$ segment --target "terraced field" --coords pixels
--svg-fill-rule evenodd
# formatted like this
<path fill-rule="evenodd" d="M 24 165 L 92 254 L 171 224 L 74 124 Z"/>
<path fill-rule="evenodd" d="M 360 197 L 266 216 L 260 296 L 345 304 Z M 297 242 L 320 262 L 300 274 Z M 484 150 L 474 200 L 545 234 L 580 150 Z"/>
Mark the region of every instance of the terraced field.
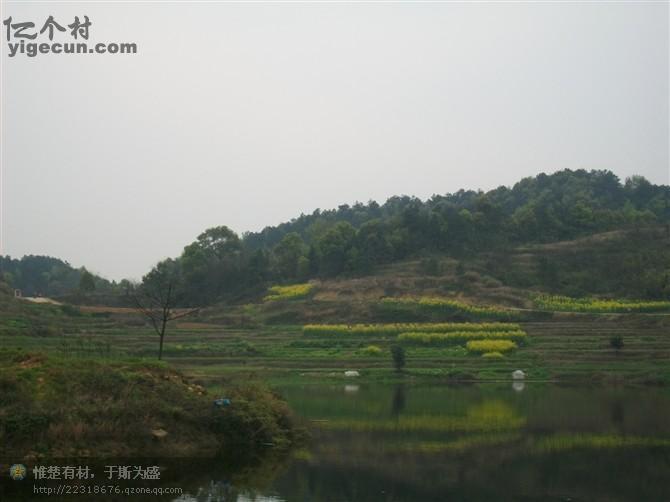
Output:
<path fill-rule="evenodd" d="M 442 378 L 454 380 L 508 380 L 511 371 L 522 368 L 531 380 L 556 381 L 621 381 L 643 383 L 670 383 L 670 316 L 654 315 L 621 315 L 595 316 L 558 314 L 548 321 L 520 323 L 521 329 L 527 333 L 522 346 L 499 359 L 490 359 L 469 353 L 462 345 L 436 346 L 406 345 L 407 364 L 404 378 Z M 341 378 L 344 371 L 350 369 L 360 370 L 363 378 L 378 380 L 399 379 L 392 369 L 389 347 L 398 342 L 396 333 L 370 333 L 363 336 L 354 332 L 325 337 L 306 336 L 299 325 L 268 326 L 256 328 L 233 328 L 193 318 L 171 326 L 166 337 L 165 359 L 207 384 L 216 385 L 235 375 L 255 375 L 275 382 Z M 57 323 L 49 321 L 51 314 L 56 315 L 57 306 L 32 306 L 34 317 L 13 318 L 5 315 L 0 321 L 0 343 L 2 347 L 30 350 L 45 350 L 73 360 L 84 357 L 156 357 L 157 337 L 141 318 L 127 311 L 97 312 L 60 316 Z M 625 346 L 617 352 L 610 345 L 610 338 L 616 334 L 622 338 Z M 364 349 L 372 345 L 382 349 L 377 356 Z"/>

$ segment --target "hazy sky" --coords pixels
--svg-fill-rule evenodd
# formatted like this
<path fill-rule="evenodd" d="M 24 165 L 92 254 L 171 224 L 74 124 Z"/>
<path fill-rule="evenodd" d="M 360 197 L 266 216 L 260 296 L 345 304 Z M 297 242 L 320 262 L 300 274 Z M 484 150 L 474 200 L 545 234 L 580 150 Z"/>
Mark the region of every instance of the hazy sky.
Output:
<path fill-rule="evenodd" d="M 28 3 L 2 1 L 2 19 L 35 22 L 39 29 L 50 14 L 63 26 L 86 14 L 92 22 L 90 42 L 137 42 L 137 55 L 20 55 L 9 58 L 5 31 L 2 37 L 2 252 L 18 257 L 24 254 L 51 254 L 115 279 L 140 276 L 161 258 L 176 255 L 204 229 L 224 223 L 239 232 L 258 229 L 321 208 L 403 194 L 427 197 L 464 188 L 483 189 L 512 184 L 522 177 L 565 168 L 610 169 L 622 178 L 639 173 L 656 183 L 669 183 L 668 3 L 399 3 L 377 4 L 327 3 Z"/>

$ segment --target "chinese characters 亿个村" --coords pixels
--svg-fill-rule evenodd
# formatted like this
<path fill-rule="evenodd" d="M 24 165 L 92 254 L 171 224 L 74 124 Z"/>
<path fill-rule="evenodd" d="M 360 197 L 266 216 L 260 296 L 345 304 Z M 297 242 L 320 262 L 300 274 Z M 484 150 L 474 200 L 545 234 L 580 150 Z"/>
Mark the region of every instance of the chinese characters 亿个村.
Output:
<path fill-rule="evenodd" d="M 13 19 L 11 16 L 3 21 L 3 25 L 6 26 L 6 36 L 8 43 L 12 38 L 34 40 L 39 35 L 34 30 L 36 26 L 34 22 L 20 22 L 12 23 Z M 70 29 L 70 34 L 75 40 L 79 37 L 88 40 L 89 36 L 89 29 L 92 23 L 87 15 L 83 15 L 84 21 L 81 22 L 79 16 L 75 16 L 73 23 L 66 26 Z M 66 28 L 59 24 L 51 14 L 47 19 L 39 32 L 40 35 L 46 32 L 49 40 L 53 40 L 55 31 L 63 32 L 67 31 Z"/>

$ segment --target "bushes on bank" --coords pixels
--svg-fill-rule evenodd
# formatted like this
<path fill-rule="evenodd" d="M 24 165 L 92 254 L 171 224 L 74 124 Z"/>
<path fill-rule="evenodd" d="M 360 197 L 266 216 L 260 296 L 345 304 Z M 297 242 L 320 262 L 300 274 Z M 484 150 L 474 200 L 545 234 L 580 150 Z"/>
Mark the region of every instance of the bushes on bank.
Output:
<path fill-rule="evenodd" d="M 4 453 L 18 459 L 28 455 L 50 458 L 76 457 L 80 456 L 113 457 L 131 456 L 206 457 L 216 456 L 235 447 L 250 451 L 270 445 L 282 448 L 295 441 L 299 431 L 286 404 L 276 395 L 261 385 L 248 385 L 226 389 L 226 396 L 232 401 L 229 407 L 217 407 L 212 403 L 217 396 L 208 396 L 206 390 L 163 364 L 127 361 L 104 362 L 93 360 L 80 360 L 75 366 L 69 361 L 37 354 L 0 350 L 0 440 Z"/>
<path fill-rule="evenodd" d="M 377 357 L 382 355 L 383 353 L 382 349 L 378 346 L 374 345 L 370 345 L 360 350 L 359 353 L 364 356 L 371 357 Z"/>

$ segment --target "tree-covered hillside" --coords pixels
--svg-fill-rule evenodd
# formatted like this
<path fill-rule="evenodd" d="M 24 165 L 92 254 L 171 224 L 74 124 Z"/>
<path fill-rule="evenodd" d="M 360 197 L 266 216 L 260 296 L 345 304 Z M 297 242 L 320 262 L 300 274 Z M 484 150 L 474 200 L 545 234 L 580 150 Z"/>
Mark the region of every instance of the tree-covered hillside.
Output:
<path fill-rule="evenodd" d="M 381 205 L 374 201 L 341 206 L 332 210 L 318 210 L 277 226 L 239 236 L 224 225 L 206 230 L 178 256 L 160 263 L 161 274 L 174 276 L 175 296 L 181 305 L 205 305 L 261 293 L 269 284 L 372 274 L 381 266 L 409 259 L 441 255 L 485 265 L 491 276 L 510 286 L 531 287 L 566 294 L 608 294 L 643 297 L 666 296 L 670 271 L 670 249 L 657 239 L 670 233 L 670 186 L 652 184 L 638 175 L 621 182 L 611 171 L 564 170 L 550 175 L 543 174 L 521 180 L 512 187 L 501 187 L 487 192 L 461 190 L 453 194 L 437 195 L 425 201 L 409 196 L 393 196 Z M 69 301 L 118 303 L 128 284 L 108 282 L 82 268 L 78 269 L 57 258 L 30 255 L 19 259 L 0 257 L 0 279 L 29 296 L 68 297 Z M 612 230 L 637 231 L 631 243 L 628 233 L 622 243 L 612 242 L 591 254 L 590 248 L 578 247 L 566 254 L 547 245 L 583 238 Z M 530 262 L 527 253 L 518 250 L 535 245 Z M 638 232 L 645 227 L 656 229 L 652 232 Z M 616 282 L 607 271 L 616 271 Z"/>
<path fill-rule="evenodd" d="M 28 255 L 18 259 L 14 259 L 9 256 L 0 256 L 0 279 L 12 287 L 21 290 L 24 296 L 42 296 L 55 297 L 70 294 L 75 291 L 87 292 L 100 291 L 109 291 L 113 285 L 108 281 L 91 273 L 84 268 L 74 268 L 68 263 L 60 259 L 47 256 L 40 256 Z"/>
<path fill-rule="evenodd" d="M 549 175 L 543 174 L 521 180 L 512 187 L 500 187 L 488 192 L 460 191 L 453 194 L 437 195 L 426 201 L 406 196 L 392 197 L 381 205 L 373 201 L 366 204 L 344 205 L 335 210 L 318 210 L 277 226 L 239 236 L 225 226 L 210 229 L 202 233 L 177 259 L 164 262 L 178 278 L 178 297 L 181 304 L 199 305 L 243 296 L 270 283 L 373 273 L 378 266 L 419 256 L 438 254 L 464 258 L 495 251 L 497 255 L 524 245 L 549 243 L 574 239 L 616 229 L 629 229 L 670 224 L 670 186 L 652 184 L 638 175 L 622 182 L 610 171 L 565 170 Z M 667 272 L 664 263 L 670 263 L 670 255 L 655 253 L 652 261 L 646 251 L 629 245 L 627 249 L 628 271 L 649 278 L 653 285 L 641 284 L 632 295 L 657 296 L 665 294 L 664 282 L 656 279 Z M 552 254 L 548 252 L 540 266 L 547 291 L 561 285 L 561 278 L 555 276 L 563 267 L 552 264 Z M 594 279 L 586 270 L 579 284 L 587 284 Z"/>
<path fill-rule="evenodd" d="M 547 242 L 569 239 L 614 228 L 624 224 L 668 220 L 670 216 L 670 187 L 654 185 L 641 176 L 633 176 L 623 183 L 610 171 L 564 170 L 551 175 L 541 174 L 535 177 L 522 179 L 511 188 L 502 186 L 488 192 L 461 190 L 453 194 L 437 195 L 424 202 L 414 197 L 398 196 L 389 199 L 382 205 L 372 201 L 367 204 L 343 205 L 334 210 L 319 210 L 274 227 L 267 227 L 260 232 L 245 234 L 244 239 L 251 249 L 272 248 L 288 234 L 295 232 L 308 244 L 320 239 L 336 223 L 343 222 L 358 228 L 369 222 L 381 223 L 387 237 L 399 244 L 397 251 L 422 249 L 427 246 L 447 250 L 465 250 L 481 247 L 483 233 L 496 242 Z M 400 228 L 406 230 L 397 235 L 392 233 Z M 410 243 L 408 237 L 420 238 Z"/>

